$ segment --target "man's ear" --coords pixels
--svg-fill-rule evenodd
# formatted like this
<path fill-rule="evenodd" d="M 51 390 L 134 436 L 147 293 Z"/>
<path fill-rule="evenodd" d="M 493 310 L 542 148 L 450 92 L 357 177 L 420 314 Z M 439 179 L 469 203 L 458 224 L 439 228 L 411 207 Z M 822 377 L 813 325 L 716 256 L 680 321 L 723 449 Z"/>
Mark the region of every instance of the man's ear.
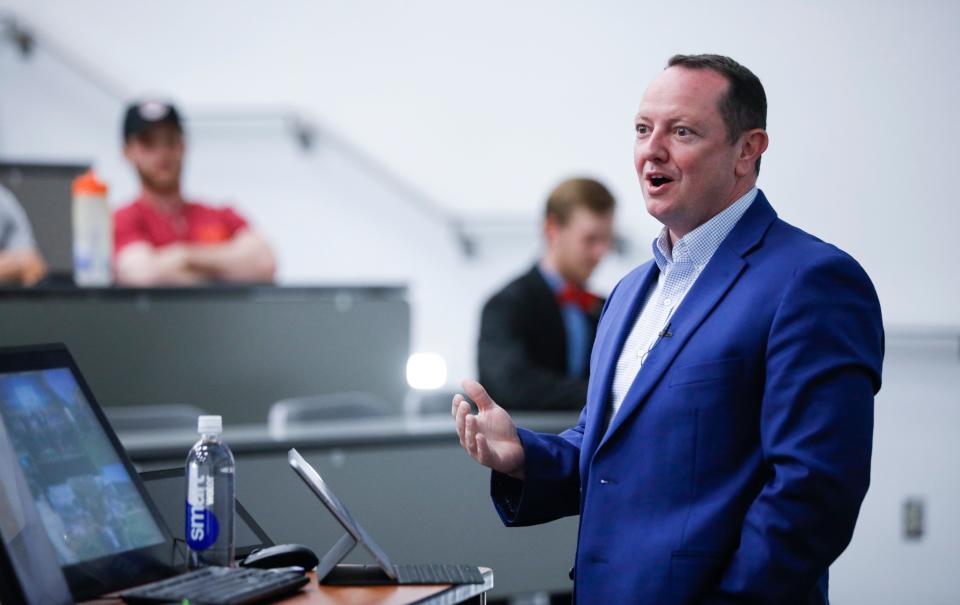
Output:
<path fill-rule="evenodd" d="M 126 141 L 123 146 L 123 154 L 126 159 L 132 162 L 132 144 L 130 141 Z"/>
<path fill-rule="evenodd" d="M 757 128 L 748 131 L 741 136 L 740 152 L 735 169 L 735 176 L 740 177 L 747 176 L 755 171 L 756 160 L 764 153 L 768 146 L 769 139 L 765 130 Z"/>
<path fill-rule="evenodd" d="M 543 230 L 544 240 L 548 246 L 555 240 L 557 232 L 558 232 L 561 226 L 556 217 L 552 215 L 547 215 L 544 221 Z"/>

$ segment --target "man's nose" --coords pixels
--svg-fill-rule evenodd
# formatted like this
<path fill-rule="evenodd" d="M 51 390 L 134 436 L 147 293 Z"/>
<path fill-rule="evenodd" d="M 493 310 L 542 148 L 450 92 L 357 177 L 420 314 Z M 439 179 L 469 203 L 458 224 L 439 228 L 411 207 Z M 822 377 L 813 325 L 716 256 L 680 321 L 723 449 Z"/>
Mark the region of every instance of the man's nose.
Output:
<path fill-rule="evenodd" d="M 611 242 L 607 241 L 599 242 L 595 245 L 593 247 L 591 251 L 591 260 L 597 265 L 609 251 L 611 247 Z"/>
<path fill-rule="evenodd" d="M 668 151 L 664 143 L 663 137 L 660 133 L 655 131 L 645 138 L 637 140 L 636 147 L 636 152 L 638 169 L 642 169 L 643 165 L 647 162 L 660 163 L 664 162 L 668 159 L 669 155 Z"/>

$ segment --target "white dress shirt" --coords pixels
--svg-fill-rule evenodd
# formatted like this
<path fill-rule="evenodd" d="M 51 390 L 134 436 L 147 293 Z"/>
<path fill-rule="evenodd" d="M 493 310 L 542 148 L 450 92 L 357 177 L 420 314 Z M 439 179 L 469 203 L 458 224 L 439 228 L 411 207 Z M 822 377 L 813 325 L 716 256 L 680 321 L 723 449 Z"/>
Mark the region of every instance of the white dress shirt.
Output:
<path fill-rule="evenodd" d="M 755 187 L 718 214 L 677 241 L 671 249 L 669 231 L 665 226 L 653 244 L 654 258 L 660 272 L 655 286 L 649 289 L 636 320 L 619 356 L 611 389 L 611 404 L 606 419 L 607 429 L 620 407 L 651 349 L 655 346 L 664 330 L 669 329 L 669 320 L 717 249 L 756 198 L 759 189 Z"/>

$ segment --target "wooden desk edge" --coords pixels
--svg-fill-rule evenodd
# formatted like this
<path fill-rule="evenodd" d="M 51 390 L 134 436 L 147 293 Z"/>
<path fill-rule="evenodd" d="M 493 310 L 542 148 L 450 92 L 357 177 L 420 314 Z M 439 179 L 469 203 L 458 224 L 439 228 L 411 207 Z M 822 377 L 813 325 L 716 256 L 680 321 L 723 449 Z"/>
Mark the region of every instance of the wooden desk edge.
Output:
<path fill-rule="evenodd" d="M 314 571 L 306 573 L 310 581 L 301 590 L 273 603 L 288 605 L 452 605 L 470 601 L 484 605 L 486 593 L 495 586 L 492 568 L 480 567 L 485 584 L 402 586 L 395 585 L 360 587 L 319 585 Z M 116 596 L 107 596 L 89 601 L 85 601 L 83 605 L 113 605 L 123 602 Z"/>
<path fill-rule="evenodd" d="M 478 603 L 485 603 L 485 595 L 494 585 L 494 577 L 492 569 L 481 566 L 485 584 L 401 586 L 396 585 L 376 586 L 334 586 L 320 585 L 317 581 L 315 572 L 308 572 L 309 583 L 299 592 L 291 595 L 278 603 L 285 605 L 407 605 L 411 604 L 426 605 L 451 605 L 467 602 L 473 598 Z"/>

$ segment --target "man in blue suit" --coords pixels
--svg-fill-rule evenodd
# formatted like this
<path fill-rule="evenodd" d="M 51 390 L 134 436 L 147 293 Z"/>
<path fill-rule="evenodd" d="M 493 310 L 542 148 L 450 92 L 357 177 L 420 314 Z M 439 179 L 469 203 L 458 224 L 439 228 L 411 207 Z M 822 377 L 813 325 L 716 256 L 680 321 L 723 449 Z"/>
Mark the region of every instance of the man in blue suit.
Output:
<path fill-rule="evenodd" d="M 646 91 L 636 117 L 635 163 L 648 212 L 665 226 L 653 246 L 654 258 L 631 272 L 614 288 L 602 315 L 592 355 L 587 399 L 577 425 L 557 436 L 519 429 L 477 382 L 464 381 L 465 392 L 479 405 L 475 416 L 459 394 L 452 406 L 462 446 L 479 462 L 493 469 L 492 495 L 504 523 L 519 526 L 580 514 L 575 570 L 576 603 L 727 604 L 826 604 L 828 568 L 848 544 L 869 482 L 874 396 L 880 386 L 884 338 L 879 303 L 870 279 L 850 255 L 780 220 L 756 183 L 761 157 L 767 146 L 765 92 L 756 76 L 733 60 L 715 55 L 676 56 Z"/>

